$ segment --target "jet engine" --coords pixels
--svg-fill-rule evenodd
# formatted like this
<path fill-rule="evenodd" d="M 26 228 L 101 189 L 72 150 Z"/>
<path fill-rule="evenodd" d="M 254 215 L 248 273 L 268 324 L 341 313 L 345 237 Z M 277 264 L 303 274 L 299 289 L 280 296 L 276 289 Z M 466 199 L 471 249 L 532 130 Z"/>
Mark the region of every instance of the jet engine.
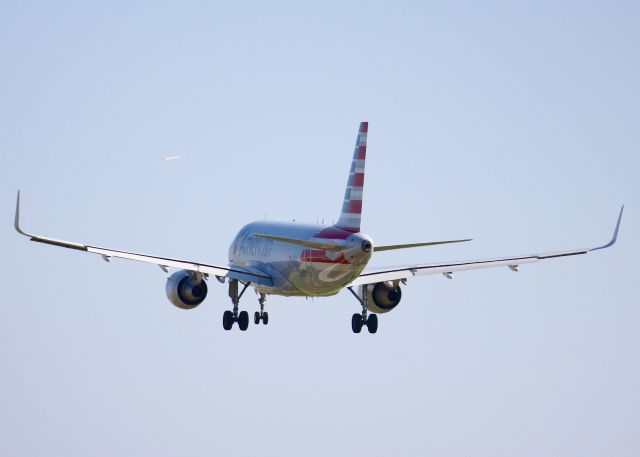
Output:
<path fill-rule="evenodd" d="M 387 282 L 380 282 L 368 287 L 368 309 L 373 312 L 378 313 L 385 313 L 390 311 L 396 307 L 400 303 L 402 295 L 401 289 L 396 281 L 389 281 Z M 362 295 L 362 286 L 359 293 Z"/>
<path fill-rule="evenodd" d="M 201 275 L 197 275 L 186 270 L 181 270 L 174 273 L 167 279 L 166 288 L 166 294 L 170 302 L 177 307 L 183 309 L 192 309 L 202 303 L 206 297 L 208 290 L 207 284 Z"/>

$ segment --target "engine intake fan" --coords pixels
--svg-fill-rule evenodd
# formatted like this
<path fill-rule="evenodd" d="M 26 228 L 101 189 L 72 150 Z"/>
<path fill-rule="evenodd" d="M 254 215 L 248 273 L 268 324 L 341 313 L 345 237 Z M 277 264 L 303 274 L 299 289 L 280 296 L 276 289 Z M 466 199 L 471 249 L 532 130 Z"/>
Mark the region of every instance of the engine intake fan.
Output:
<path fill-rule="evenodd" d="M 174 273 L 167 279 L 166 288 L 166 293 L 169 300 L 172 304 L 181 309 L 193 309 L 203 302 L 208 292 L 208 288 L 204 278 L 196 279 L 192 273 L 186 270 L 182 270 Z"/>
<path fill-rule="evenodd" d="M 368 309 L 373 312 L 378 313 L 385 313 L 391 311 L 400 303 L 402 296 L 402 292 L 398 284 L 392 281 L 387 282 L 380 282 L 368 287 L 369 294 L 368 301 Z M 360 287 L 360 295 L 362 296 L 363 287 Z"/>

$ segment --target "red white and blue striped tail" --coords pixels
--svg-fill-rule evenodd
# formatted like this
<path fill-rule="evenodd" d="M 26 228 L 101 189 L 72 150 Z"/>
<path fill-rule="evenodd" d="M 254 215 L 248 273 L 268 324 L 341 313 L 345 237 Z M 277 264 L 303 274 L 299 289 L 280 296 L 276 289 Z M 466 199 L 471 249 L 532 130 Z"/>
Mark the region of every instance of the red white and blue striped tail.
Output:
<path fill-rule="evenodd" d="M 343 206 L 339 219 L 336 225 L 341 228 L 353 232 L 360 232 L 364 180 L 368 127 L 368 122 L 361 122 L 357 138 L 350 172 L 346 188 Z"/>

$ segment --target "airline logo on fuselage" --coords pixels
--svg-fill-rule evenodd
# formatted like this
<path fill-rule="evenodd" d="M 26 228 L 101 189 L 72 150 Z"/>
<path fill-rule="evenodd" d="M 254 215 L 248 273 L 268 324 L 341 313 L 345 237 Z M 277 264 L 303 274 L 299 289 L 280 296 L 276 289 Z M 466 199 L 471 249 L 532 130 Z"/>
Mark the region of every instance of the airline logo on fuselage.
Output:
<path fill-rule="evenodd" d="M 258 238 L 251 235 L 248 229 L 240 234 L 234 248 L 234 256 L 253 257 L 258 257 L 265 258 L 270 256 L 273 248 L 274 240 L 262 238 Z"/>

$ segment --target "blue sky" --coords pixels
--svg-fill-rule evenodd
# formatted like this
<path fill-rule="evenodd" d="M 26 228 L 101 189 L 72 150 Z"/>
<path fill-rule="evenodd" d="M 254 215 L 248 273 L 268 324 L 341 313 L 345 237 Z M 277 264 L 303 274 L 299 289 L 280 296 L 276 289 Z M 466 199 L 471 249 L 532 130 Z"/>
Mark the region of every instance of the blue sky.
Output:
<path fill-rule="evenodd" d="M 640 8 L 637 2 L 222 2 L 5 2 L 0 3 L 0 193 L 5 222 L 0 227 L 4 299 L 0 312 L 0 455 L 310 455 L 381 455 L 500 456 L 525 455 L 628 456 L 640 453 L 640 316 L 637 279 L 640 122 Z M 480 258 L 597 245 L 609 239 L 620 203 L 627 204 L 618 245 L 586 256 L 524 266 L 517 275 L 505 269 L 460 273 L 451 282 L 440 276 L 410 280 L 398 309 L 381 317 L 377 335 L 352 335 L 349 316 L 359 308 L 348 292 L 326 299 L 269 298 L 270 324 L 239 333 L 221 330 L 222 312 L 230 307 L 225 289 L 212 283 L 206 302 L 188 312 L 171 307 L 164 294 L 165 274 L 153 266 L 123 261 L 104 262 L 98 257 L 39 245 L 18 237 L 12 227 L 16 189 L 23 191 L 23 225 L 33 232 L 110 247 L 224 264 L 229 242 L 244 222 L 262 218 L 330 221 L 338 216 L 359 121 L 370 121 L 363 225 L 379 244 L 473 237 L 473 243 L 380 254 L 372 260 L 377 265 Z M 257 309 L 257 298 L 249 293 L 241 303 L 250 313 Z"/>

